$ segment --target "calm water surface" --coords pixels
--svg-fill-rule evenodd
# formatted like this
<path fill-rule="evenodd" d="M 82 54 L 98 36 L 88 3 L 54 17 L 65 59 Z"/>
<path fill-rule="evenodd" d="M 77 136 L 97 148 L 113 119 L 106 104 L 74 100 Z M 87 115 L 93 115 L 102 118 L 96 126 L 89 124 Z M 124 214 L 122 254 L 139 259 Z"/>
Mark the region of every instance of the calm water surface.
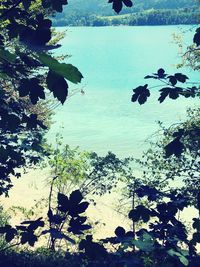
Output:
<path fill-rule="evenodd" d="M 129 27 L 124 26 L 120 27 L 82 27 L 60 28 L 58 30 L 67 30 L 66 36 L 58 53 L 72 55 L 65 61 L 78 67 L 84 77 L 81 84 L 75 86 L 70 83 L 71 89 L 84 88 L 85 95 L 77 94 L 70 98 L 64 105 L 57 108 L 54 118 L 55 123 L 48 135 L 48 139 L 54 143 L 56 133 L 61 131 L 64 137 L 64 142 L 72 146 L 79 146 L 83 149 L 98 151 L 96 152 L 103 154 L 110 150 L 121 156 L 140 156 L 143 150 L 149 145 L 145 142 L 158 128 L 156 121 L 164 121 L 166 125 L 176 122 L 185 116 L 186 107 L 195 105 L 195 100 L 186 99 L 181 99 L 176 101 L 168 100 L 161 105 L 157 102 L 158 92 L 156 88 L 152 89 L 152 97 L 147 104 L 141 106 L 136 103 L 131 103 L 132 88 L 151 82 L 143 79 L 144 76 L 151 73 L 162 67 L 171 73 L 176 72 L 175 64 L 181 61 L 178 55 L 179 50 L 177 45 L 173 41 L 173 33 L 178 33 L 185 32 L 184 43 L 186 45 L 192 42 L 193 32 L 189 31 L 190 27 L 186 26 L 161 26 Z M 188 70 L 177 70 L 187 74 L 193 81 L 198 79 L 198 74 Z M 153 85 L 158 85 L 155 81 Z M 63 131 L 59 128 L 63 126 Z"/>

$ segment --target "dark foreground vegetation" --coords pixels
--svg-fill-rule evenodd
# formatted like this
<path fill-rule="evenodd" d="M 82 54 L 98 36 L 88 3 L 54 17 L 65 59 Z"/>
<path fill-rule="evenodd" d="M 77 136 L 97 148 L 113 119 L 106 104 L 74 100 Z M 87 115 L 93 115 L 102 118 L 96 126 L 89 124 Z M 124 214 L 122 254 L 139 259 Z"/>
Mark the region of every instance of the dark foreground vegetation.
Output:
<path fill-rule="evenodd" d="M 63 144 L 58 134 L 56 148 L 48 145 L 44 137 L 51 124 L 52 111 L 59 103 L 64 104 L 71 93 L 70 82 L 77 84 L 82 80 L 83 76 L 75 66 L 62 62 L 65 56 L 54 57 L 52 51 L 59 47 L 58 41 L 63 37 L 51 28 L 52 22 L 48 17 L 63 10 L 63 6 L 68 4 L 66 0 L 44 0 L 40 1 L 22 0 L 16 1 L 1 1 L 0 16 L 0 78 L 1 82 L 0 95 L 0 195 L 9 197 L 9 191 L 13 184 L 13 176 L 20 178 L 22 170 L 40 165 L 44 158 L 44 163 L 51 167 L 51 178 L 49 182 L 49 196 L 28 212 L 24 212 L 24 220 L 15 226 L 10 221 L 10 216 L 2 208 L 0 219 L 0 266 L 113 266 L 153 266 L 157 267 L 200 266 L 197 246 L 200 242 L 200 181 L 199 177 L 200 161 L 200 111 L 198 107 L 189 109 L 186 120 L 168 128 L 160 124 L 159 138 L 153 141 L 149 150 L 145 152 L 142 159 L 125 158 L 120 159 L 110 151 L 106 156 L 101 157 L 94 152 L 81 152 Z M 110 192 L 121 182 L 123 195 L 128 204 L 126 216 L 132 226 L 127 230 L 119 225 L 113 232 L 113 236 L 97 240 L 93 236 L 95 231 L 96 223 L 91 222 L 86 213 L 89 205 L 95 205 L 95 195 L 100 196 Z M 169 98 L 175 100 L 184 97 L 189 98 L 200 97 L 200 85 L 181 72 L 169 73 L 161 67 L 156 72 L 145 77 L 146 81 L 153 80 L 160 87 L 158 100 L 161 104 Z M 183 63 L 196 70 L 199 69 L 200 28 L 197 28 L 190 46 L 184 54 Z M 132 102 L 137 102 L 141 105 L 147 101 L 151 94 L 152 85 L 146 84 L 133 88 Z M 108 0 L 111 6 L 119 14 L 123 6 L 132 7 L 131 0 Z M 193 206 L 197 215 L 190 219 L 190 225 L 181 218 L 182 211 Z M 138 164 L 141 169 L 140 177 L 134 175 L 133 164 Z M 37 213 L 37 206 L 44 205 L 42 215 Z M 174 186 L 172 181 L 179 181 L 179 186 Z"/>

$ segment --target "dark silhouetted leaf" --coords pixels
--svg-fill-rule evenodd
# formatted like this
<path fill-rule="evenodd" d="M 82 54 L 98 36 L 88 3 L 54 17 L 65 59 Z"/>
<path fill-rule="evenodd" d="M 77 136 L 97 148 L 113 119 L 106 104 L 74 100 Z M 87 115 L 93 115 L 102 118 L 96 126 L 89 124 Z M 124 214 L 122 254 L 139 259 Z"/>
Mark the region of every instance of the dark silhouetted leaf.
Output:
<path fill-rule="evenodd" d="M 194 218 L 193 221 L 194 221 L 192 225 L 192 227 L 198 231 L 199 233 L 200 231 L 200 220 L 196 218 Z"/>
<path fill-rule="evenodd" d="M 188 78 L 187 76 L 181 73 L 177 73 L 173 76 L 180 82 L 183 83 L 185 83 Z"/>
<path fill-rule="evenodd" d="M 158 99 L 159 102 L 161 103 L 165 100 L 167 96 L 172 99 L 177 99 L 182 92 L 182 88 L 176 87 L 177 88 L 166 87 L 164 88 L 163 88 L 160 90 L 159 90 L 161 93 L 159 98 Z"/>
<path fill-rule="evenodd" d="M 166 145 L 164 149 L 165 149 L 166 157 L 170 157 L 172 155 L 176 155 L 174 156 L 179 157 L 183 151 L 184 150 L 184 146 L 182 142 L 181 142 L 179 137 L 176 138 L 171 142 L 167 145 Z"/>
<path fill-rule="evenodd" d="M 149 79 L 154 78 L 152 79 L 158 78 L 156 76 L 148 75 L 143 78 L 145 79 Z"/>
<path fill-rule="evenodd" d="M 198 28 L 197 27 L 196 32 L 193 38 L 193 42 L 198 46 L 200 45 L 200 28 Z"/>
<path fill-rule="evenodd" d="M 80 203 L 83 199 L 83 197 L 80 191 L 78 190 L 73 191 L 70 195 L 69 199 L 72 203 L 76 204 Z"/>
<path fill-rule="evenodd" d="M 58 194 L 57 198 L 58 200 L 58 208 L 60 211 L 65 213 L 69 211 L 69 206 L 70 208 L 69 204 L 70 205 L 68 197 L 63 194 L 59 193 Z"/>
<path fill-rule="evenodd" d="M 49 71 L 47 77 L 46 81 L 47 83 L 48 89 L 52 92 L 53 92 L 54 97 L 58 99 L 62 104 L 64 103 L 68 95 L 68 85 L 64 78 L 60 75 L 53 71 Z"/>
<path fill-rule="evenodd" d="M 21 79 L 20 84 L 18 88 L 19 94 L 20 97 L 24 97 L 28 95 L 29 95 L 31 102 L 35 105 L 39 100 L 40 99 L 45 99 L 45 96 L 44 89 L 40 84 L 40 80 L 36 78 L 32 78 L 30 79 Z"/>
<path fill-rule="evenodd" d="M 172 75 L 167 77 L 169 78 L 169 82 L 173 85 L 172 86 L 176 85 L 177 81 L 176 77 Z"/>
<path fill-rule="evenodd" d="M 23 232 L 21 235 L 21 244 L 26 244 L 27 242 L 30 246 L 34 246 L 35 243 L 38 239 L 36 235 L 35 236 L 33 232 Z"/>
<path fill-rule="evenodd" d="M 86 224 L 83 224 L 83 222 L 82 217 L 78 217 L 76 218 L 72 218 L 70 221 L 68 231 L 79 235 L 79 234 L 83 234 L 83 231 L 88 230 L 92 227 L 91 226 Z M 84 216 L 83 218 L 85 218 Z"/>
<path fill-rule="evenodd" d="M 79 204 L 77 208 L 78 214 L 80 214 L 84 212 L 85 212 L 89 205 L 89 203 L 87 202 L 83 202 Z"/>
<path fill-rule="evenodd" d="M 147 99 L 150 95 L 150 92 L 148 88 L 147 90 L 148 85 L 146 84 L 147 85 L 136 87 L 138 88 L 133 89 L 134 95 L 133 93 L 131 101 L 134 102 L 138 101 L 140 105 L 144 104 L 147 100 Z"/>
<path fill-rule="evenodd" d="M 17 230 L 9 225 L 5 225 L 4 227 L 0 227 L 0 234 L 5 234 L 5 238 L 7 242 L 9 242 L 13 240 L 15 236 L 16 234 L 17 236 Z"/>
<path fill-rule="evenodd" d="M 132 7 L 133 4 L 131 0 L 109 0 L 108 3 L 112 3 L 112 7 L 116 13 L 118 13 L 122 10 L 123 4 L 128 7 Z"/>
<path fill-rule="evenodd" d="M 58 229 L 50 228 L 52 229 L 42 231 L 43 236 L 44 235 L 49 233 L 49 235 L 50 233 L 52 237 L 56 239 L 64 239 L 68 241 L 73 244 L 75 244 L 75 241 L 63 233 L 59 230 Z"/>
<path fill-rule="evenodd" d="M 115 232 L 116 236 L 121 238 L 124 237 L 126 232 L 124 228 L 122 227 L 117 227 L 115 230 Z"/>
<path fill-rule="evenodd" d="M 28 224 L 27 228 L 29 232 L 30 231 L 34 231 L 39 227 L 44 227 L 44 221 L 42 221 L 42 218 L 39 218 L 39 219 L 32 221 L 34 220 L 26 221 L 25 221 L 20 224 Z"/>
<path fill-rule="evenodd" d="M 31 0 L 23 0 L 22 2 L 25 10 L 29 9 L 31 2 Z"/>
<path fill-rule="evenodd" d="M 150 218 L 151 212 L 150 210 L 146 208 L 142 205 L 138 205 L 137 207 L 129 212 L 129 218 L 133 220 L 135 222 L 139 221 L 140 219 L 144 221 L 144 222 L 148 222 Z"/>
<path fill-rule="evenodd" d="M 62 12 L 63 10 L 63 5 L 67 5 L 68 4 L 67 0 L 42 0 L 42 4 L 44 8 L 50 8 L 50 7 L 54 10 L 58 12 Z"/>
<path fill-rule="evenodd" d="M 166 77 L 165 70 L 161 68 L 157 71 L 157 74 L 160 79 L 161 77 L 161 79 Z"/>

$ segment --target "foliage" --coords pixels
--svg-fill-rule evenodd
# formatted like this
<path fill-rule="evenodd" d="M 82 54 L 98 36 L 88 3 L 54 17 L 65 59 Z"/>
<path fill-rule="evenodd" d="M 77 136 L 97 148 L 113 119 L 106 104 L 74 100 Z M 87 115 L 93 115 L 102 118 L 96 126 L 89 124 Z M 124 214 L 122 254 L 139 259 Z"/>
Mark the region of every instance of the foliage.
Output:
<path fill-rule="evenodd" d="M 151 143 L 151 148 L 145 152 L 143 158 L 138 161 L 143 171 L 143 178 L 148 180 L 154 177 L 153 180 L 157 181 L 154 185 L 157 189 L 160 184 L 162 186 L 164 191 L 166 191 L 173 187 L 173 183 L 177 184 L 177 188 L 182 191 L 186 195 L 190 196 L 191 202 L 195 206 L 197 205 L 196 201 L 199 189 L 200 189 L 199 182 L 199 159 L 200 155 L 199 132 L 200 121 L 199 120 L 199 108 L 194 109 L 188 109 L 187 114 L 187 118 L 184 122 L 180 122 L 167 128 L 161 124 L 160 129 Z M 180 135 L 180 145 L 177 141 L 177 146 L 175 146 L 173 141 L 171 150 L 169 147 L 169 142 Z M 166 147 L 167 149 L 167 153 L 174 152 L 174 154 L 166 158 Z M 177 158 L 176 154 L 180 151 L 180 146 L 182 149 L 181 153 Z"/>
<path fill-rule="evenodd" d="M 176 66 L 179 68 L 186 66 L 192 69 L 193 70 L 198 71 L 200 67 L 199 62 L 200 62 L 200 58 L 199 39 L 199 28 L 197 28 L 193 39 L 194 43 L 187 46 L 187 49 L 183 48 L 183 41 L 181 37 L 182 36 L 175 36 L 175 40 L 178 45 L 180 50 L 181 50 L 182 61 Z"/>
<path fill-rule="evenodd" d="M 49 153 L 50 155 L 48 163 L 51 169 L 52 176 L 56 178 L 53 185 L 57 188 L 58 192 L 64 193 L 69 192 L 77 188 L 80 190 L 83 195 L 92 198 L 92 195 L 102 195 L 106 193 L 110 193 L 112 189 L 116 186 L 119 181 L 120 177 L 125 174 L 125 172 L 130 160 L 129 158 L 119 159 L 113 152 L 109 152 L 104 156 L 100 156 L 94 152 L 80 151 L 78 147 L 73 149 L 67 145 L 63 146 L 60 135 L 58 135 L 56 140 L 57 144 L 56 150 L 52 147 L 48 148 L 50 149 Z"/>
<path fill-rule="evenodd" d="M 38 162 L 42 159 L 41 155 L 45 153 L 42 146 L 44 133 L 47 129 L 49 118 L 51 111 L 48 105 L 49 95 L 52 91 L 54 97 L 63 104 L 67 98 L 68 92 L 68 84 L 66 79 L 73 83 L 78 83 L 82 80 L 82 75 L 77 68 L 70 64 L 61 63 L 55 59 L 50 51 L 60 46 L 55 43 L 54 34 L 51 29 L 52 21 L 46 17 L 56 11 L 61 12 L 63 6 L 68 1 L 38 1 L 35 3 L 32 1 L 15 1 L 11 0 L 9 1 L 1 1 L 0 12 L 1 31 L 0 38 L 0 76 L 1 84 L 0 93 L 1 97 L 0 108 L 0 136 L 1 144 L 0 148 L 1 154 L 0 159 L 1 163 L 0 170 L 0 194 L 7 194 L 12 185 L 11 174 L 20 178 L 20 172 L 15 170 L 24 167 L 30 167 Z"/>
<path fill-rule="evenodd" d="M 9 223 L 10 217 L 10 215 L 8 214 L 9 213 L 4 211 L 2 205 L 0 208 L 0 227 L 2 227 Z M 4 237 L 0 237 L 0 250 L 1 250 L 7 246 L 7 243 Z"/>
<path fill-rule="evenodd" d="M 181 73 L 170 74 L 170 75 L 166 73 L 164 69 L 160 68 L 157 72 L 150 75 L 145 76 L 145 79 L 152 79 L 160 81 L 161 85 L 156 86 L 148 88 L 148 83 L 143 86 L 139 86 L 133 90 L 133 94 L 131 100 L 133 103 L 138 101 L 140 105 L 144 104 L 150 96 L 150 89 L 157 87 L 162 87 L 159 91 L 160 93 L 158 100 L 161 103 L 165 101 L 168 96 L 171 100 L 175 100 L 181 96 L 187 98 L 192 97 L 192 98 L 200 96 L 200 90 L 198 82 L 196 86 L 191 86 L 193 87 L 188 86 L 188 81 L 187 83 L 188 77 Z M 164 150 L 165 148 L 165 155 L 167 158 L 173 155 L 177 157 L 181 155 L 184 150 L 184 145 L 181 140 L 184 138 L 192 138 L 192 140 L 197 140 L 199 133 L 199 127 L 195 128 L 197 127 L 189 129 L 191 130 L 185 131 L 184 129 L 180 129 L 178 132 L 174 132 L 173 138 L 169 143 L 165 145 Z M 163 83 L 163 87 L 162 86 Z"/>
<path fill-rule="evenodd" d="M 168 97 L 174 100 L 181 96 L 188 98 L 191 97 L 199 96 L 200 92 L 199 86 L 194 86 L 190 87 L 189 88 L 187 80 L 190 79 L 185 75 L 181 73 L 169 74 L 166 73 L 164 69 L 160 68 L 157 72 L 150 75 L 145 76 L 145 79 L 152 79 L 160 81 L 165 86 L 160 85 L 161 89 L 159 90 L 160 94 L 158 100 L 161 104 Z M 133 89 L 134 94 L 133 95 L 131 100 L 134 102 L 138 101 L 140 105 L 145 103 L 150 95 L 150 90 L 148 90 L 154 87 L 148 88 L 148 84 L 145 84 L 147 85 L 137 87 L 137 88 Z M 185 86 L 181 85 L 185 83 Z"/>
<path fill-rule="evenodd" d="M 64 240 L 73 244 L 76 242 L 69 236 L 74 235 L 81 235 L 87 230 L 91 228 L 91 225 L 85 224 L 87 217 L 79 215 L 85 212 L 88 207 L 89 203 L 82 201 L 83 199 L 82 195 L 79 190 L 75 190 L 70 194 L 69 199 L 65 194 L 58 193 L 57 198 L 57 203 L 56 207 L 52 207 L 52 194 L 53 180 L 50 192 L 49 201 L 49 209 L 47 214 L 49 223 L 49 227 L 39 232 L 38 231 L 39 228 L 44 228 L 45 224 L 44 220 L 41 217 L 35 220 L 30 220 L 21 222 L 21 224 L 14 227 L 8 224 L 0 227 L 0 234 L 4 236 L 7 243 L 11 243 L 10 247 L 14 246 L 27 244 L 33 247 L 40 237 L 44 235 L 49 235 L 49 246 L 52 250 L 56 250 L 56 242 L 59 240 Z"/>

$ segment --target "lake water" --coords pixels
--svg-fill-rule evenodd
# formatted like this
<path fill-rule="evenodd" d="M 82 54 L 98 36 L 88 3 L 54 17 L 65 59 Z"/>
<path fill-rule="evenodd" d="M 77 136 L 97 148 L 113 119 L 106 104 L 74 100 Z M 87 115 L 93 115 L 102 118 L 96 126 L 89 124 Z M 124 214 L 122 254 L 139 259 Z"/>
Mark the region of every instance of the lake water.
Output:
<path fill-rule="evenodd" d="M 93 150 L 101 154 L 105 153 L 109 150 L 114 152 L 120 156 L 140 156 L 142 152 L 146 147 L 145 140 L 158 129 L 156 121 L 164 121 L 166 125 L 176 122 L 184 117 L 186 107 L 193 105 L 195 101 L 190 99 L 168 100 L 164 104 L 159 104 L 157 100 L 158 96 L 158 89 L 152 89 L 152 97 L 146 104 L 141 106 L 137 103 L 131 103 L 132 89 L 138 86 L 150 82 L 149 80 L 143 80 L 144 76 L 156 71 L 161 67 L 172 73 L 177 72 L 175 65 L 182 60 L 178 56 L 179 49 L 173 40 L 173 34 L 185 31 L 184 44 L 190 44 L 192 41 L 193 32 L 190 31 L 191 26 L 161 26 L 129 27 L 123 26 L 121 27 L 75 27 L 67 28 L 66 36 L 62 42 L 62 47 L 56 52 L 59 54 L 66 54 L 71 55 L 65 61 L 74 65 L 79 68 L 84 77 L 81 84 L 75 86 L 70 83 L 71 89 L 80 88 L 84 89 L 85 95 L 77 94 L 70 98 L 66 103 L 55 110 L 57 114 L 53 117 L 55 122 L 47 138 L 54 143 L 56 133 L 61 131 L 64 137 L 64 142 L 72 146 L 80 146 L 82 149 Z M 197 80 L 197 74 L 188 70 L 177 70 L 188 74 L 192 81 Z M 58 28 L 60 31 L 65 30 L 65 28 Z M 156 80 L 152 85 L 157 85 Z M 65 129 L 60 129 L 61 124 Z"/>

